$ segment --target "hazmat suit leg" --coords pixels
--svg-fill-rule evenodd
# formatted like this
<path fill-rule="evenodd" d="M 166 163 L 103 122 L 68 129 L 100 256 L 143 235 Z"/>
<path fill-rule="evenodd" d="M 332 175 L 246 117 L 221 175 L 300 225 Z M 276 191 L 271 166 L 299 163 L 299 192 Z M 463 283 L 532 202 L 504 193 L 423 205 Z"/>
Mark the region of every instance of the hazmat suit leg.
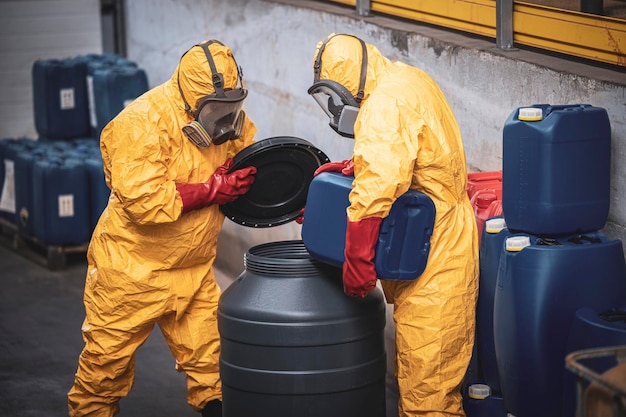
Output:
<path fill-rule="evenodd" d="M 386 293 L 394 294 L 394 320 L 396 327 L 396 372 L 400 399 L 398 408 L 400 417 L 438 417 L 465 416 L 462 406 L 461 385 L 471 358 L 474 341 L 475 320 L 473 314 L 468 314 L 473 310 L 476 300 L 475 281 L 471 278 L 473 274 L 469 273 L 468 280 L 464 279 L 457 285 L 440 288 L 436 285 L 423 285 L 419 280 L 410 282 L 382 281 Z M 435 283 L 437 275 L 423 277 Z M 442 279 L 450 278 L 450 271 L 442 272 L 438 275 L 449 274 Z M 450 290 L 456 287 L 457 294 Z"/>
<path fill-rule="evenodd" d="M 176 359 L 176 369 L 181 372 L 185 372 L 187 377 L 187 401 L 196 411 L 200 411 L 207 402 L 216 399 L 221 400 L 221 382 L 219 374 L 219 365 L 220 343 L 217 325 L 217 310 L 220 294 L 220 290 L 211 271 L 210 276 L 203 280 L 201 285 L 182 315 L 168 314 L 158 321 L 161 330 L 173 355 Z"/>
<path fill-rule="evenodd" d="M 88 307 L 82 330 L 85 346 L 79 357 L 78 366 L 74 384 L 68 394 L 68 405 L 70 417 L 88 416 L 99 417 L 111 417 L 119 412 L 119 400 L 130 392 L 133 384 L 135 372 L 135 352 L 148 338 L 154 326 L 154 320 L 150 320 L 140 323 L 129 323 L 122 321 L 114 324 L 116 317 L 113 311 L 117 306 L 102 302 L 103 309 L 96 311 Z M 85 293 L 86 299 L 94 296 L 87 284 Z M 100 319 L 108 319 L 112 321 L 106 324 Z"/>

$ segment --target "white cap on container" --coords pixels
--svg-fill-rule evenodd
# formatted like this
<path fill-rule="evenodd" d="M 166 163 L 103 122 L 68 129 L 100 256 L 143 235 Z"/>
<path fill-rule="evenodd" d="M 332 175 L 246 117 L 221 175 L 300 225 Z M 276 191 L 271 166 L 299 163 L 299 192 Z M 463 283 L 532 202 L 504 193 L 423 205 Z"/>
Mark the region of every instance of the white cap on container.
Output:
<path fill-rule="evenodd" d="M 506 228 L 506 223 L 504 218 L 491 218 L 486 220 L 484 227 L 486 233 L 498 233 L 505 228 Z"/>
<path fill-rule="evenodd" d="M 517 252 L 530 245 L 530 236 L 511 236 L 506 239 L 505 243 L 505 247 L 507 251 L 512 252 Z"/>
<path fill-rule="evenodd" d="M 519 111 L 518 119 L 522 121 L 539 121 L 543 120 L 542 109 L 534 107 L 530 107 L 528 108 L 520 108 Z"/>
<path fill-rule="evenodd" d="M 483 400 L 491 395 L 491 389 L 489 385 L 483 384 L 471 384 L 468 389 L 468 394 L 470 398 Z"/>

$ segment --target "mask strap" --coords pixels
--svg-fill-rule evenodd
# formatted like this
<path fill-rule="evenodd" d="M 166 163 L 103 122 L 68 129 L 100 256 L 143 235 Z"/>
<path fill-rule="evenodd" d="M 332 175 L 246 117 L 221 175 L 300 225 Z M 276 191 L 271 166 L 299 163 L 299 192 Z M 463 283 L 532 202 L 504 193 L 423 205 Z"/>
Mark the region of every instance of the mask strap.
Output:
<path fill-rule="evenodd" d="M 210 41 L 200 44 L 204 51 L 212 73 L 212 83 L 217 97 L 225 97 L 224 88 L 223 89 L 224 83 L 223 74 L 217 71 L 212 55 L 209 49 L 209 45 L 213 43 L 217 43 L 223 46 L 219 41 L 214 40 L 210 40 Z"/>
<path fill-rule="evenodd" d="M 363 40 L 353 35 L 345 34 L 335 34 L 324 42 L 320 48 L 314 65 L 314 82 L 318 82 L 320 80 L 321 64 L 322 55 L 325 48 L 328 42 L 333 38 L 337 36 L 350 36 L 358 40 L 362 47 L 362 58 L 360 78 L 358 90 L 355 98 L 359 106 L 364 96 L 364 90 L 366 81 L 368 60 L 366 44 Z"/>
<path fill-rule="evenodd" d="M 212 72 L 212 77 L 214 88 L 216 89 L 217 97 L 225 97 L 224 91 L 223 84 L 224 86 L 223 78 L 223 74 L 218 72 L 217 71 L 212 55 L 208 47 L 210 44 L 215 43 L 224 46 L 222 43 L 216 40 L 211 40 L 206 42 L 199 45 L 203 48 Z M 238 72 L 237 76 L 239 85 L 243 86 L 243 73 L 241 67 L 237 63 L 233 54 L 232 58 L 234 62 Z"/>

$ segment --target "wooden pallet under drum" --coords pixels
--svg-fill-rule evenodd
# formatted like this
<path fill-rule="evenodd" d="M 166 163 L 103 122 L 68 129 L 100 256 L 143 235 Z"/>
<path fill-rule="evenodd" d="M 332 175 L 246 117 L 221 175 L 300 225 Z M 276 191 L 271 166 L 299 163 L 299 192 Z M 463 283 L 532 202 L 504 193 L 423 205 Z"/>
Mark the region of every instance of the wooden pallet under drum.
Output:
<path fill-rule="evenodd" d="M 35 237 L 27 235 L 19 231 L 16 225 L 5 219 L 0 218 L 0 243 L 4 246 L 13 250 L 19 254 L 32 261 L 51 270 L 61 270 L 66 268 L 71 260 L 76 259 L 84 259 L 89 245 L 89 242 L 78 245 L 49 245 L 42 242 Z"/>

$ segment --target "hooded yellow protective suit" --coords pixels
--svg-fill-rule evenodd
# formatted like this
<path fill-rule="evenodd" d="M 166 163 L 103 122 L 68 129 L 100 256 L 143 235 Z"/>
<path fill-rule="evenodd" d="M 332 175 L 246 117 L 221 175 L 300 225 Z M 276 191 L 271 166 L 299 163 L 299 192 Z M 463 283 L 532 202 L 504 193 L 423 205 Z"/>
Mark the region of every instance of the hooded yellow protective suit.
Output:
<path fill-rule="evenodd" d="M 181 215 L 183 205 L 175 183 L 204 183 L 226 160 L 251 143 L 256 130 L 254 123 L 246 118 L 241 138 L 200 150 L 182 134 L 182 127 L 194 119 L 185 110 L 179 86 L 190 106 L 194 107 L 198 99 L 214 92 L 209 64 L 202 48 L 196 45 L 183 56 L 171 79 L 147 92 L 130 104 L 103 129 L 100 143 L 107 185 L 112 190 L 109 202 L 95 229 L 88 250 L 88 266 L 84 296 L 86 315 L 82 329 L 85 346 L 80 356 L 74 384 L 67 397 L 71 416 L 112 416 L 119 411 L 118 400 L 129 393 L 133 383 L 136 351 L 148 338 L 155 324 L 159 326 L 176 361 L 176 369 L 187 374 L 188 402 L 195 410 L 201 410 L 208 401 L 222 398 L 218 364 L 220 348 L 216 314 L 220 292 L 212 268 L 216 255 L 217 240 L 224 218 L 216 204 Z M 237 68 L 230 49 L 214 42 L 209 47 L 218 71 L 223 72 L 225 89 L 237 86 Z"/>
<path fill-rule="evenodd" d="M 355 123 L 353 159 L 355 176 L 347 213 L 349 222 L 372 217 L 386 218 L 394 201 L 410 188 L 431 196 L 436 208 L 436 217 L 427 267 L 420 277 L 413 281 L 381 281 L 388 302 L 393 303 L 396 328 L 396 372 L 399 388 L 399 413 L 400 417 L 417 416 L 464 416 L 460 387 L 472 354 L 478 279 L 478 240 L 475 216 L 466 191 L 467 172 L 463 143 L 455 117 L 440 88 L 425 72 L 400 62 L 393 62 L 383 56 L 375 46 L 367 44 L 367 76 L 363 100 Z M 357 38 L 347 35 L 332 35 L 323 50 L 320 78 L 336 81 L 356 96 L 361 72 L 362 48 Z M 314 61 L 322 45 L 320 41 Z"/>

